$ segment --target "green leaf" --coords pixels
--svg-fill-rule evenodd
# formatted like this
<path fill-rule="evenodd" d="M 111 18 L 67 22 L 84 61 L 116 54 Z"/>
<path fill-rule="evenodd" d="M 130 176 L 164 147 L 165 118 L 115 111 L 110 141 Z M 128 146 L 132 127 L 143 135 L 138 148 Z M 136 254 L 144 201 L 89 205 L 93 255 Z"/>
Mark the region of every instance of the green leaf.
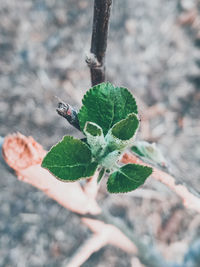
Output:
<path fill-rule="evenodd" d="M 143 184 L 148 176 L 152 174 L 152 168 L 140 165 L 134 164 L 127 164 L 122 167 L 117 171 L 113 173 L 109 176 L 107 184 L 107 188 L 110 193 L 122 193 L 129 192 L 136 189 L 137 188 Z"/>
<path fill-rule="evenodd" d="M 106 168 L 102 168 L 99 173 L 97 180 L 97 183 L 101 183 L 100 182 L 104 175 L 106 170 L 104 169 Z"/>
<path fill-rule="evenodd" d="M 87 122 L 85 126 L 85 127 L 84 131 L 95 137 L 101 136 L 102 134 L 102 129 L 96 124 L 91 122 Z"/>
<path fill-rule="evenodd" d="M 131 147 L 131 150 L 136 154 L 142 157 L 144 157 L 144 154 L 139 150 L 137 146 L 136 147 L 135 145 Z"/>
<path fill-rule="evenodd" d="M 99 125 L 103 130 L 104 135 L 106 135 L 109 129 L 116 123 L 121 120 L 126 118 L 128 114 L 133 113 L 137 113 L 137 107 L 136 102 L 134 98 L 130 92 L 126 88 L 122 87 L 115 87 L 110 83 L 101 83 L 91 88 L 85 95 L 82 101 L 83 105 L 78 114 L 78 117 L 81 129 L 83 130 L 87 121 L 93 122 Z"/>
<path fill-rule="evenodd" d="M 133 113 L 138 114 L 137 106 L 136 101 L 132 94 L 127 88 L 123 87 L 115 87 L 114 90 L 115 91 L 114 96 L 114 106 L 113 113 L 114 115 L 113 120 L 111 126 L 113 126 L 113 125 L 121 120 L 126 118 L 128 114 Z"/>
<path fill-rule="evenodd" d="M 43 160 L 42 167 L 46 168 L 57 178 L 63 181 L 74 181 L 80 178 L 85 177 L 89 177 L 93 175 L 96 169 L 98 164 L 96 162 L 92 162 L 91 152 L 88 146 L 80 140 L 74 138 L 70 136 L 65 136 L 61 142 L 56 145 L 52 147 Z"/>
<path fill-rule="evenodd" d="M 139 125 L 139 121 L 137 117 L 134 113 L 130 114 L 129 114 L 127 118 L 122 120 L 114 125 L 111 131 L 112 131 L 112 135 L 121 140 L 128 140 L 132 138 L 134 136 Z"/>
<path fill-rule="evenodd" d="M 84 129 L 84 132 L 87 138 L 87 143 L 90 145 L 91 151 L 93 155 L 94 156 L 98 158 L 101 154 L 101 153 L 104 149 L 106 145 L 106 144 L 103 133 L 102 128 L 96 124 L 92 122 L 86 122 Z"/>
<path fill-rule="evenodd" d="M 122 120 L 115 124 L 112 128 L 108 133 L 105 138 L 107 143 L 108 143 L 109 149 L 110 151 L 117 150 L 122 150 L 128 146 L 133 142 L 136 131 L 139 125 L 139 121 L 137 115 L 133 113 L 131 114 L 129 114 L 127 118 Z"/>

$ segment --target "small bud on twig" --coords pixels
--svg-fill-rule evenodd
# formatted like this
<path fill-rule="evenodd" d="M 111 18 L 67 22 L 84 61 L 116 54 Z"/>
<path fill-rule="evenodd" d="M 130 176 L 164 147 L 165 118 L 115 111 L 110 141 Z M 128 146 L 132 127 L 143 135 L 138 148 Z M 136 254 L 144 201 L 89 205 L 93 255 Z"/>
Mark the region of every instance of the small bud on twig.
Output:
<path fill-rule="evenodd" d="M 56 109 L 57 113 L 66 119 L 67 119 L 68 122 L 73 126 L 79 130 L 80 130 L 80 127 L 77 114 L 76 110 L 68 104 L 65 103 L 60 101 L 58 104 L 58 107 Z"/>
<path fill-rule="evenodd" d="M 87 53 L 85 59 L 86 63 L 87 63 L 89 68 L 98 68 L 102 66 L 102 65 L 98 60 L 95 55 L 96 54 L 91 53 Z"/>

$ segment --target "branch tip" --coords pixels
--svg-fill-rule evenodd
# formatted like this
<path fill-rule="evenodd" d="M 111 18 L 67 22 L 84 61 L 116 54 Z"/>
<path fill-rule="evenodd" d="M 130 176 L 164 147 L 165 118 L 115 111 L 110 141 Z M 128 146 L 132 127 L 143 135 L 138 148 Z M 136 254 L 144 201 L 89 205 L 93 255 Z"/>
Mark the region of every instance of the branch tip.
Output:
<path fill-rule="evenodd" d="M 68 122 L 77 129 L 80 130 L 80 127 L 77 114 L 77 111 L 72 107 L 68 104 L 65 103 L 61 101 L 62 102 L 59 102 L 57 107 L 56 109 L 57 113 L 66 119 L 67 119 Z"/>

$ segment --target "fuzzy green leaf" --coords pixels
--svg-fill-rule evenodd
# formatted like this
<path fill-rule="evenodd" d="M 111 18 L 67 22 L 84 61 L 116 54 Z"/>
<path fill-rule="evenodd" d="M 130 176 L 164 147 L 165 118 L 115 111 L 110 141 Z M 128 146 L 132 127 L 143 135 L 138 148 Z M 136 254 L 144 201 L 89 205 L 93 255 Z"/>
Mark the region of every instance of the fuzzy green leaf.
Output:
<path fill-rule="evenodd" d="M 91 151 L 87 145 L 80 140 L 74 138 L 70 136 L 65 136 L 61 142 L 56 145 L 52 147 L 43 160 L 42 167 L 46 168 L 57 178 L 63 181 L 74 181 L 80 178 L 85 177 L 89 177 L 93 175 L 97 167 L 97 163 L 92 161 Z"/>
<path fill-rule="evenodd" d="M 133 113 L 137 113 L 137 107 L 136 102 L 134 98 L 130 92 L 126 88 L 120 87 L 115 87 L 110 83 L 101 83 L 91 88 L 85 95 L 82 101 L 83 105 L 78 114 L 78 117 L 81 129 L 83 130 L 86 122 L 88 121 L 93 122 L 99 125 L 103 130 L 104 135 L 106 135 L 109 129 L 116 123 L 121 120 L 126 118 L 128 114 Z"/>
<path fill-rule="evenodd" d="M 112 135 L 121 140 L 125 141 L 130 139 L 134 136 L 139 125 L 139 121 L 137 117 L 134 113 L 130 114 L 129 114 L 127 118 L 122 120 L 114 125 L 112 129 Z"/>
<path fill-rule="evenodd" d="M 93 155 L 94 156 L 98 158 L 98 157 L 104 149 L 106 145 L 106 143 L 104 137 L 103 132 L 101 128 L 101 127 L 96 124 L 92 122 L 86 122 L 84 129 L 84 132 L 87 138 L 87 143 L 90 145 L 91 151 Z"/>
<path fill-rule="evenodd" d="M 116 163 L 119 159 L 119 157 L 121 153 L 120 151 L 116 150 L 114 151 L 113 151 L 109 153 L 104 157 L 101 159 L 99 163 L 100 163 L 100 166 L 101 164 L 104 168 L 109 169 L 113 168 L 116 164 Z"/>
<path fill-rule="evenodd" d="M 134 145 L 134 146 L 131 147 L 131 150 L 136 154 L 142 157 L 144 157 L 144 154 L 140 151 L 138 147 Z"/>
<path fill-rule="evenodd" d="M 127 164 L 122 167 L 117 171 L 113 173 L 109 176 L 107 184 L 107 188 L 110 193 L 122 193 L 129 192 L 136 189 L 144 183 L 148 176 L 152 174 L 152 168 L 135 164 Z"/>
<path fill-rule="evenodd" d="M 85 132 L 90 134 L 91 135 L 95 137 L 101 136 L 102 134 L 102 130 L 98 125 L 94 123 L 89 122 L 86 124 L 85 131 Z"/>
<path fill-rule="evenodd" d="M 131 114 L 129 114 L 126 119 L 124 119 L 115 124 L 112 128 L 108 133 L 105 138 L 107 143 L 108 143 L 109 149 L 110 151 L 117 150 L 122 150 L 128 146 L 133 142 L 136 131 L 139 125 L 139 121 L 137 115 L 133 113 Z"/>
<path fill-rule="evenodd" d="M 166 166 L 167 164 L 166 160 L 163 155 L 162 153 L 155 143 L 149 143 L 145 141 L 138 141 L 133 144 L 135 145 L 131 147 L 132 151 L 140 156 L 141 156 L 150 161 L 154 163 L 158 164 L 162 166 Z"/>

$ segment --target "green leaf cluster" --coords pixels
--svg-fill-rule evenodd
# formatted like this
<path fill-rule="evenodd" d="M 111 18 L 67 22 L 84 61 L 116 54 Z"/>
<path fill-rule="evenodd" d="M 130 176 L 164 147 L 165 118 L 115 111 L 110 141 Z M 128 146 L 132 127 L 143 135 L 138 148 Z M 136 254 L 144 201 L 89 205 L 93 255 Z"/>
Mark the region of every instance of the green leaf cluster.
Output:
<path fill-rule="evenodd" d="M 105 173 L 110 173 L 107 184 L 108 191 L 112 193 L 122 193 L 132 191 L 144 183 L 146 179 L 152 172 L 151 168 L 135 164 L 129 164 L 122 166 L 118 164 L 120 156 L 127 148 L 132 146 L 134 141 L 137 130 L 139 126 L 138 112 L 135 99 L 127 88 L 114 86 L 110 83 L 101 83 L 91 88 L 85 95 L 82 101 L 83 104 L 78 114 L 78 118 L 81 130 L 86 135 L 86 142 L 74 138 L 66 135 L 61 142 L 51 148 L 42 162 L 42 167 L 46 168 L 57 178 L 63 181 L 75 181 L 81 178 L 91 177 L 98 168 L 100 172 L 98 181 L 103 177 Z"/>

